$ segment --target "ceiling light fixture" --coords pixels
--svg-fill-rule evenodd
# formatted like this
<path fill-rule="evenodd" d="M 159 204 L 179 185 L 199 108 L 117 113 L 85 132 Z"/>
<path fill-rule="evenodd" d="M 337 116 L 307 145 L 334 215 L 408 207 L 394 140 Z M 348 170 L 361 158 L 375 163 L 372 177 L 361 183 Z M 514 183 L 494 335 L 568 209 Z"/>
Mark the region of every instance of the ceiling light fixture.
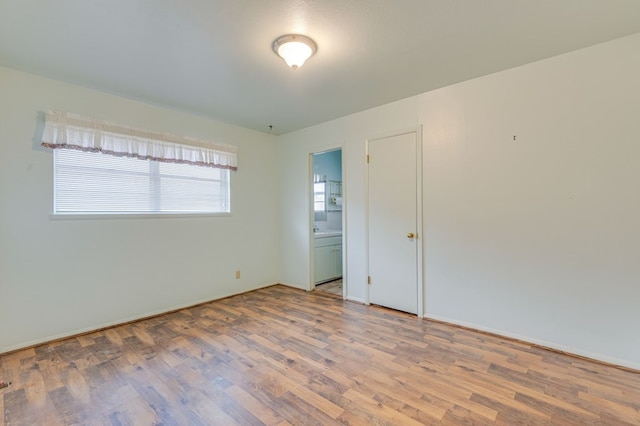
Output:
<path fill-rule="evenodd" d="M 295 70 L 302 66 L 308 58 L 312 56 L 316 51 L 317 47 L 314 41 L 308 37 L 296 34 L 288 34 L 280 37 L 274 41 L 272 47 L 274 52 L 279 56 L 284 59 L 289 66 Z"/>

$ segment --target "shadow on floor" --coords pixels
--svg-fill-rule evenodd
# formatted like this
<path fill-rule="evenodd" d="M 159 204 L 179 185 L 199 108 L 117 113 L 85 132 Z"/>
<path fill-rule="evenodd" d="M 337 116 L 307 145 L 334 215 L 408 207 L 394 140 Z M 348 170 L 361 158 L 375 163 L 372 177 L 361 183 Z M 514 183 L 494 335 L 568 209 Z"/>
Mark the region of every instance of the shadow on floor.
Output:
<path fill-rule="evenodd" d="M 325 283 L 316 285 L 315 288 L 316 290 L 326 292 L 337 295 L 339 295 L 341 298 L 343 294 L 343 285 L 342 278 L 338 280 L 332 281 Z"/>

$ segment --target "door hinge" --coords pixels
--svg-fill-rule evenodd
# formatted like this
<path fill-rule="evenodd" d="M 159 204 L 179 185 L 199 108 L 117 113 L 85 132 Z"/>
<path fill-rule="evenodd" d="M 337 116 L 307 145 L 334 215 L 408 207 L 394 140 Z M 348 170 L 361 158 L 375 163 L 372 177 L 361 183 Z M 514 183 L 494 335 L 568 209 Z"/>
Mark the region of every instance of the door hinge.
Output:
<path fill-rule="evenodd" d="M 371 284 L 371 278 L 372 277 L 368 276 L 367 281 L 368 284 Z"/>
<path fill-rule="evenodd" d="M 367 153 L 366 157 L 366 161 L 368 165 L 370 161 L 370 157 Z"/>

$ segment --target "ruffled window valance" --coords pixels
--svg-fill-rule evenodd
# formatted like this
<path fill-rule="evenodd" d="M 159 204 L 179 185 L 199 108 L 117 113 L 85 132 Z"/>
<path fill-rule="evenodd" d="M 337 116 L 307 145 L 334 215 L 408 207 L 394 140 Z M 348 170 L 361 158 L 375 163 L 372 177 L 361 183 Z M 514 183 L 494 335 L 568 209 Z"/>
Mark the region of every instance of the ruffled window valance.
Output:
<path fill-rule="evenodd" d="M 97 152 L 117 156 L 123 156 L 163 162 L 180 163 L 233 170 L 237 170 L 237 148 L 230 145 L 214 144 L 209 142 L 187 137 L 135 129 L 62 112 L 47 112 L 42 146 L 55 149 L 72 149 L 89 152 Z"/>

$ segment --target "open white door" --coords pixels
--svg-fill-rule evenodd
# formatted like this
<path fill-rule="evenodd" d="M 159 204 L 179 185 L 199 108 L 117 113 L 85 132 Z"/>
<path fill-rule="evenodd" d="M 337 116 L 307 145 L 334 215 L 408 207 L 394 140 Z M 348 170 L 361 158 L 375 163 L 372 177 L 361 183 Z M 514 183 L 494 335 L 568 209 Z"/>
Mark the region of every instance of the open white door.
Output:
<path fill-rule="evenodd" d="M 369 302 L 375 304 L 411 313 L 418 314 L 422 304 L 418 302 L 422 294 L 419 290 L 419 267 L 418 224 L 419 151 L 417 131 L 368 141 L 368 182 L 369 194 L 368 215 L 369 221 L 368 230 Z"/>

